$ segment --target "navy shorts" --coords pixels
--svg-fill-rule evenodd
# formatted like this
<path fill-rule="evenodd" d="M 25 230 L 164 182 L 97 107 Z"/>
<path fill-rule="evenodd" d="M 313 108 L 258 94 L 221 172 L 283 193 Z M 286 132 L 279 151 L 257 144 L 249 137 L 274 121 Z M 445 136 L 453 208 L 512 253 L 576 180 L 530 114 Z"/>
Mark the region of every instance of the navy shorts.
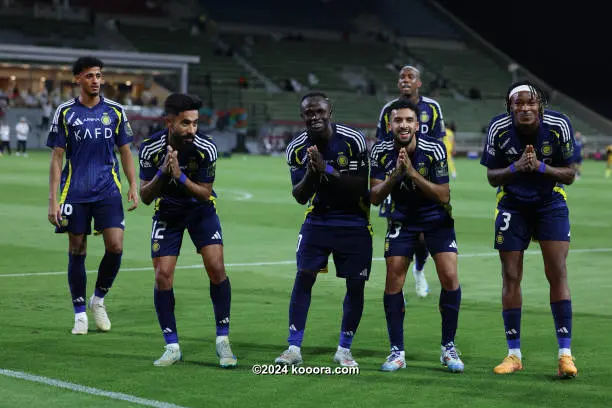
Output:
<path fill-rule="evenodd" d="M 432 256 L 441 252 L 453 252 L 457 253 L 457 246 L 453 220 L 451 219 L 440 224 L 429 228 L 420 228 L 400 222 L 389 220 L 385 242 L 384 253 L 385 258 L 395 256 L 402 256 L 412 258 L 416 248 L 420 247 L 419 236 L 423 232 L 426 248 Z"/>
<path fill-rule="evenodd" d="M 371 228 L 367 227 L 355 227 L 357 228 L 315 226 L 308 224 L 303 224 L 299 234 L 296 254 L 298 271 L 315 272 L 326 269 L 329 257 L 332 253 L 337 277 L 369 280 L 370 275 L 373 249 Z"/>
<path fill-rule="evenodd" d="M 569 212 L 567 206 L 559 207 L 551 209 L 539 210 L 527 209 L 519 210 L 498 206 L 496 211 L 495 228 L 495 239 L 494 248 L 498 250 L 507 251 L 522 251 L 527 249 L 532 238 L 539 241 L 570 241 L 570 231 Z"/>
<path fill-rule="evenodd" d="M 69 232 L 73 234 L 91 234 L 91 222 L 93 217 L 94 223 L 94 230 L 99 233 L 108 228 L 119 228 L 124 229 L 125 223 L 122 199 L 121 195 L 114 195 L 99 201 L 80 203 L 63 202 L 60 206 L 62 218 L 60 222 L 61 227 L 56 227 L 54 232 L 59 233 Z"/>
<path fill-rule="evenodd" d="M 208 212 L 198 211 L 193 211 L 187 214 L 174 214 L 170 216 L 156 212 L 153 218 L 151 241 L 151 257 L 154 258 L 165 256 L 179 256 L 185 230 L 186 228 L 197 252 L 199 252 L 204 246 L 216 244 L 223 244 L 221 225 L 217 214 Z"/>

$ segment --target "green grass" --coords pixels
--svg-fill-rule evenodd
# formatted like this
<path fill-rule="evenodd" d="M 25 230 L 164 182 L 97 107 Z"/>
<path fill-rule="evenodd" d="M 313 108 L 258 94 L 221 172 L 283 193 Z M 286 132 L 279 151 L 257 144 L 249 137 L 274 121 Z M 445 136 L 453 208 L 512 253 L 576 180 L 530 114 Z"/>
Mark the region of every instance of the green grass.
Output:
<path fill-rule="evenodd" d="M 574 381 L 560 381 L 555 378 L 557 349 L 542 262 L 535 244 L 526 258 L 522 337 L 525 371 L 506 377 L 494 376 L 491 370 L 506 353 L 500 301 L 500 263 L 492 247 L 495 192 L 486 182 L 485 169 L 475 161 L 458 160 L 459 179 L 451 185 L 459 251 L 465 255 L 458 260 L 463 297 L 457 341 L 467 368 L 463 375 L 448 374 L 439 364 L 440 319 L 437 305 L 439 288 L 430 259 L 426 269 L 433 295 L 424 300 L 415 299 L 412 276 L 407 279 L 405 336 L 408 368 L 392 374 L 378 371 L 389 350 L 382 302 L 385 274 L 383 261 L 375 260 L 367 287 L 364 315 L 352 350 L 362 369 L 358 376 L 257 376 L 251 373 L 252 364 L 269 364 L 286 347 L 288 303 L 295 273 L 295 244 L 304 209 L 291 198 L 288 169 L 282 158 L 241 156 L 219 160 L 217 176 L 218 209 L 224 231 L 225 257 L 228 267 L 232 285 L 232 345 L 240 366 L 233 370 L 218 369 L 214 348 L 214 324 L 207 280 L 203 267 L 177 269 L 175 283 L 177 324 L 185 361 L 169 368 L 156 368 L 151 364 L 164 350 L 153 304 L 153 276 L 149 251 L 152 208 L 143 205 L 127 215 L 123 268 L 106 302 L 114 329 L 106 334 L 94 332 L 78 338 L 69 333 L 74 319 L 65 274 L 5 277 L 1 275 L 66 271 L 67 238 L 55 235 L 46 219 L 48 188 L 48 153 L 33 152 L 30 158 L 6 157 L 0 158 L 0 324 L 1 369 L 8 369 L 190 407 L 216 406 L 379 406 L 402 403 L 430 407 L 516 407 L 572 406 L 605 407 L 610 405 L 609 379 L 612 374 L 612 357 L 606 348 L 612 335 L 610 316 L 612 305 L 610 270 L 612 247 L 610 204 L 612 200 L 612 180 L 604 180 L 602 162 L 586 162 L 582 179 L 568 188 L 573 239 L 568 264 L 574 311 L 573 349 L 580 373 Z M 338 339 L 345 282 L 334 277 L 333 268 L 328 275 L 321 275 L 315 286 L 303 349 L 306 366 L 334 366 L 331 361 Z M 135 406 L 129 403 L 0 376 L 0 406 Z M 102 239 L 90 236 L 88 246 L 89 295 L 93 289 L 97 267 L 103 253 Z M 386 224 L 373 212 L 375 258 L 381 258 Z M 189 239 L 185 239 L 179 266 L 202 265 Z M 257 263 L 278 262 L 267 266 L 247 265 Z"/>

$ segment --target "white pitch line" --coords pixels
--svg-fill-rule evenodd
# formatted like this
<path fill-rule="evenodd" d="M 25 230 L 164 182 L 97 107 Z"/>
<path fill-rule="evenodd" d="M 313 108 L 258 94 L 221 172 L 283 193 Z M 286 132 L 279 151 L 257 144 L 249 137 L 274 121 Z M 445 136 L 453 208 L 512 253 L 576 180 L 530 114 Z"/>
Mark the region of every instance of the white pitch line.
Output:
<path fill-rule="evenodd" d="M 112 392 L 63 381 L 22 372 L 4 369 L 0 369 L 0 375 L 40 383 L 51 386 L 70 390 L 75 392 L 79 392 L 128 402 L 145 406 L 160 408 L 187 408 L 178 405 L 160 401 L 146 399 L 122 393 Z"/>
<path fill-rule="evenodd" d="M 287 260 L 285 261 L 255 262 L 247 263 L 231 263 L 225 264 L 226 268 L 253 267 L 269 266 L 288 265 L 295 264 L 296 260 Z M 37 276 L 60 275 L 66 275 L 67 271 L 61 271 L 57 272 L 37 272 L 27 273 L 5 274 L 0 274 L 0 278 L 15 277 L 28 277 Z M 492 252 L 470 253 L 459 254 L 460 259 L 461 258 L 499 257 L 497 250 Z M 612 248 L 593 248 L 591 249 L 575 249 L 568 251 L 571 253 L 591 253 L 612 252 Z M 120 272 L 128 272 L 153 271 L 152 265 L 148 267 L 126 268 L 121 268 Z M 192 265 L 178 266 L 175 269 L 200 269 L 204 267 L 203 264 L 196 264 Z M 533 250 L 531 251 L 525 251 L 525 255 L 540 255 L 540 251 Z M 374 262 L 384 261 L 385 258 L 379 257 L 373 259 Z M 91 270 L 86 273 L 98 273 L 94 270 Z"/>

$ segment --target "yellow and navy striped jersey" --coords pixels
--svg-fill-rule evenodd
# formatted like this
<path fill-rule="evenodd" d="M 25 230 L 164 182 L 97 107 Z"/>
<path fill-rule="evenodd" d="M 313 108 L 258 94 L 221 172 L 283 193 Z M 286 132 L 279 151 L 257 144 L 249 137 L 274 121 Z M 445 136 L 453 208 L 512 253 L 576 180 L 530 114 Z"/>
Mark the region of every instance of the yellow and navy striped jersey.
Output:
<path fill-rule="evenodd" d="M 197 131 L 192 143 L 188 143 L 178 150 L 179 165 L 184 174 L 192 181 L 196 183 L 213 183 L 215 178 L 217 154 L 217 148 L 211 137 Z M 184 187 L 169 177 L 167 184 L 163 186 L 156 203 L 156 210 L 169 215 L 184 215 L 186 211 L 194 209 L 212 213 L 216 211 L 214 205 L 216 194 L 213 189 L 211 201 L 201 202 L 186 191 Z M 167 154 L 168 144 L 168 131 L 165 129 L 152 135 L 142 143 L 139 154 L 140 174 L 140 179 L 148 181 L 152 180 L 164 162 Z"/>
<path fill-rule="evenodd" d="M 66 163 L 62 173 L 60 188 L 61 192 L 60 202 L 80 203 L 98 201 L 121 192 L 120 173 L 114 147 L 130 143 L 133 135 L 128 119 L 122 106 L 114 101 L 100 97 L 100 103 L 90 108 L 80 103 L 79 98 L 72 99 L 58 106 L 51 124 L 46 145 L 51 148 L 61 148 L 66 150 Z"/>
<path fill-rule="evenodd" d="M 538 160 L 553 167 L 568 167 L 575 161 L 575 143 L 571 124 L 567 116 L 552 110 L 545 110 L 539 128 L 538 134 L 531 140 L 526 140 L 524 136 L 518 133 L 514 125 L 513 116 L 507 113 L 496 116 L 490 122 L 481 160 L 481 164 L 490 169 L 506 168 L 520 158 L 527 144 L 532 144 Z M 546 203 L 550 204 L 551 200 L 560 200 L 559 205 L 565 205 L 564 201 L 565 193 L 562 185 L 553 181 L 546 176 L 538 172 L 525 172 L 517 174 L 513 181 L 499 188 L 503 201 L 512 204 Z"/>
<path fill-rule="evenodd" d="M 435 225 L 449 218 L 451 209 L 450 204 L 442 204 L 430 198 L 419 189 L 412 180 L 406 177 L 401 182 L 396 184 L 391 193 L 391 203 L 385 216 L 394 221 L 400 221 L 411 226 L 424 228 Z M 420 135 L 417 139 L 416 151 L 410 157 L 413 167 L 427 180 L 436 184 L 448 184 L 449 176 L 446 149 L 440 140 Z M 384 181 L 395 169 L 399 153 L 392 140 L 384 141 L 380 140 L 372 147 L 370 155 L 371 169 L 370 178 Z"/>
<path fill-rule="evenodd" d="M 420 96 L 417 105 L 420 111 L 418 135 L 423 135 L 437 139 L 442 139 L 445 135 L 446 131 L 442 111 L 438 102 L 428 97 Z M 390 140 L 394 137 L 391 131 L 390 116 L 391 113 L 389 107 L 400 98 L 397 98 L 384 105 L 381 111 L 377 128 L 377 140 Z"/>
<path fill-rule="evenodd" d="M 335 186 L 326 179 L 326 175 L 322 175 L 315 192 L 309 201 L 309 206 L 305 222 L 307 224 L 335 227 L 359 227 L 369 225 L 369 219 L 370 207 L 368 185 L 369 163 L 365 138 L 361 133 L 354 129 L 338 123 L 332 124 L 333 134 L 326 147 L 319 150 L 327 164 L 331 166 L 341 174 L 363 178 L 363 188 L 358 196 L 351 196 Z M 290 168 L 291 181 L 294 186 L 304 178 L 309 162 L 307 152 L 308 148 L 314 145 L 306 131 L 296 136 L 288 145 L 286 151 L 287 162 Z"/>

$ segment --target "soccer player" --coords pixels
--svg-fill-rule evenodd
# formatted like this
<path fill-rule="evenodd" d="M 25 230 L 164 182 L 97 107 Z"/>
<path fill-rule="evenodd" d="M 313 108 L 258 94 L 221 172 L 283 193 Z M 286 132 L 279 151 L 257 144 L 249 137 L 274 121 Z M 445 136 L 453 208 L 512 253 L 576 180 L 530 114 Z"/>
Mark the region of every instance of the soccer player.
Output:
<path fill-rule="evenodd" d="M 612 144 L 611 144 L 606 147 L 606 165 L 605 178 L 609 178 L 612 173 Z"/>
<path fill-rule="evenodd" d="M 574 136 L 575 140 L 574 162 L 572 165 L 575 171 L 576 175 L 575 179 L 577 180 L 580 179 L 583 159 L 584 155 L 583 148 L 584 150 L 584 143 L 581 132 L 576 131 Z"/>
<path fill-rule="evenodd" d="M 331 252 L 336 268 L 336 276 L 346 280 L 346 292 L 338 347 L 333 360 L 343 366 L 357 366 L 350 349 L 361 318 L 364 304 L 364 289 L 370 273 L 372 256 L 372 239 L 369 212 L 368 182 L 369 164 L 365 139 L 361 133 L 345 125 L 331 122 L 332 105 L 326 95 L 320 92 L 310 92 L 301 99 L 301 116 L 307 128 L 287 146 L 287 156 L 293 188 L 292 194 L 299 204 L 309 203 L 306 217 L 298 236 L 296 255 L 297 261 L 297 271 L 289 307 L 289 347 L 274 362 L 293 366 L 302 363 L 301 349 L 311 297 L 311 292 L 319 271 L 324 268 Z"/>
<path fill-rule="evenodd" d="M 453 157 L 455 154 L 455 145 L 456 147 L 455 138 L 456 126 L 454 122 L 450 122 L 446 129 L 446 133 L 443 139 L 444 144 L 446 148 L 448 165 L 451 177 L 454 180 L 457 176 L 455 162 Z"/>
<path fill-rule="evenodd" d="M 423 234 L 427 249 L 432 255 L 441 285 L 439 304 L 442 321 L 441 352 L 440 362 L 452 372 L 463 372 L 464 365 L 458 355 L 454 344 L 461 298 L 461 289 L 458 278 L 457 265 L 457 247 L 453 219 L 451 214 L 449 180 L 446 150 L 442 141 L 418 133 L 420 112 L 417 105 L 408 100 L 399 100 L 389 105 L 391 131 L 395 137 L 391 140 L 381 140 L 374 145 L 371 151 L 370 199 L 372 204 L 380 205 L 391 195 L 391 212 L 388 216 L 388 228 L 385 241 L 386 281 L 383 301 L 391 349 L 391 353 L 382 366 L 382 371 L 395 371 L 406 366 L 404 349 L 403 326 L 405 310 L 405 302 L 402 290 L 409 265 L 419 241 L 419 236 Z"/>
<path fill-rule="evenodd" d="M 230 347 L 229 334 L 231 291 L 230 281 L 225 272 L 221 225 L 215 209 L 216 194 L 213 189 L 217 155 L 217 149 L 210 136 L 198 132 L 198 117 L 202 103 L 197 97 L 176 93 L 168 96 L 165 102 L 165 129 L 155 133 L 142 143 L 140 151 L 140 197 L 147 206 L 156 200 L 151 235 L 151 253 L 155 274 L 154 303 L 162 333 L 166 343 L 164 354 L 154 362 L 154 366 L 169 366 L 182 359 L 174 312 L 175 300 L 173 288 L 174 274 L 182 243 L 184 231 L 188 231 L 196 250 L 201 256 L 210 281 L 210 296 L 213 306 L 216 325 L 216 351 L 222 367 L 234 367 L 238 363 Z"/>
<path fill-rule="evenodd" d="M 420 70 L 413 66 L 408 65 L 400 68 L 398 79 L 398 88 L 400 92 L 400 97 L 393 100 L 384 105 L 381 111 L 377 128 L 377 140 L 393 140 L 390 119 L 390 105 L 399 100 L 409 100 L 418 106 L 420 112 L 418 133 L 437 139 L 442 139 L 446 132 L 442 112 L 439 103 L 433 99 L 420 95 L 420 88 L 422 84 Z M 415 262 L 413 268 L 413 273 L 415 280 L 415 289 L 418 296 L 424 298 L 429 292 L 428 284 L 424 274 L 424 267 L 428 254 L 423 236 L 421 235 L 415 251 Z M 390 196 L 386 202 L 380 206 L 379 215 L 386 218 L 390 210 Z"/>
<path fill-rule="evenodd" d="M 83 57 L 76 60 L 73 65 L 74 81 L 80 85 L 80 96 L 59 105 L 54 115 L 46 145 L 52 149 L 50 168 L 48 221 L 56 227 L 56 233 L 68 233 L 69 242 L 68 259 L 68 280 L 75 316 L 72 334 L 81 335 L 88 333 L 88 320 L 86 312 L 86 278 L 85 263 L 87 244 L 87 235 L 91 234 L 91 221 L 93 217 L 95 231 L 104 237 L 105 253 L 99 265 L 94 293 L 88 303 L 93 313 L 97 329 L 108 332 L 112 326 L 105 308 L 104 300 L 118 273 L 121 264 L 125 223 L 121 192 L 120 174 L 114 148 L 118 148 L 123 169 L 129 183 L 128 202 L 132 203 L 128 211 L 134 210 L 138 204 L 136 177 L 130 145 L 132 131 L 123 107 L 119 104 L 100 95 L 103 62 L 94 57 Z M 62 172 L 62 162 L 65 153 L 66 163 Z M 58 186 L 60 193 L 58 200 Z"/>
<path fill-rule="evenodd" d="M 539 242 L 543 258 L 545 274 L 550 286 L 550 304 L 555 326 L 558 345 L 558 374 L 563 377 L 574 377 L 577 373 L 570 350 L 572 330 L 572 303 L 567 279 L 566 258 L 568 254 L 570 237 L 570 225 L 564 185 L 573 184 L 575 171 L 572 167 L 575 146 L 571 123 L 565 115 L 545 108 L 546 99 L 541 90 L 529 81 L 520 81 L 511 85 L 506 93 L 507 113 L 495 117 L 491 120 L 481 162 L 487 169 L 488 182 L 498 188 L 494 247 L 498 250 L 502 266 L 503 287 L 502 292 L 502 313 L 509 355 L 493 370 L 497 374 L 508 374 L 523 369 L 520 344 L 522 303 L 521 282 L 523 274 L 523 255 L 532 237 Z"/>

